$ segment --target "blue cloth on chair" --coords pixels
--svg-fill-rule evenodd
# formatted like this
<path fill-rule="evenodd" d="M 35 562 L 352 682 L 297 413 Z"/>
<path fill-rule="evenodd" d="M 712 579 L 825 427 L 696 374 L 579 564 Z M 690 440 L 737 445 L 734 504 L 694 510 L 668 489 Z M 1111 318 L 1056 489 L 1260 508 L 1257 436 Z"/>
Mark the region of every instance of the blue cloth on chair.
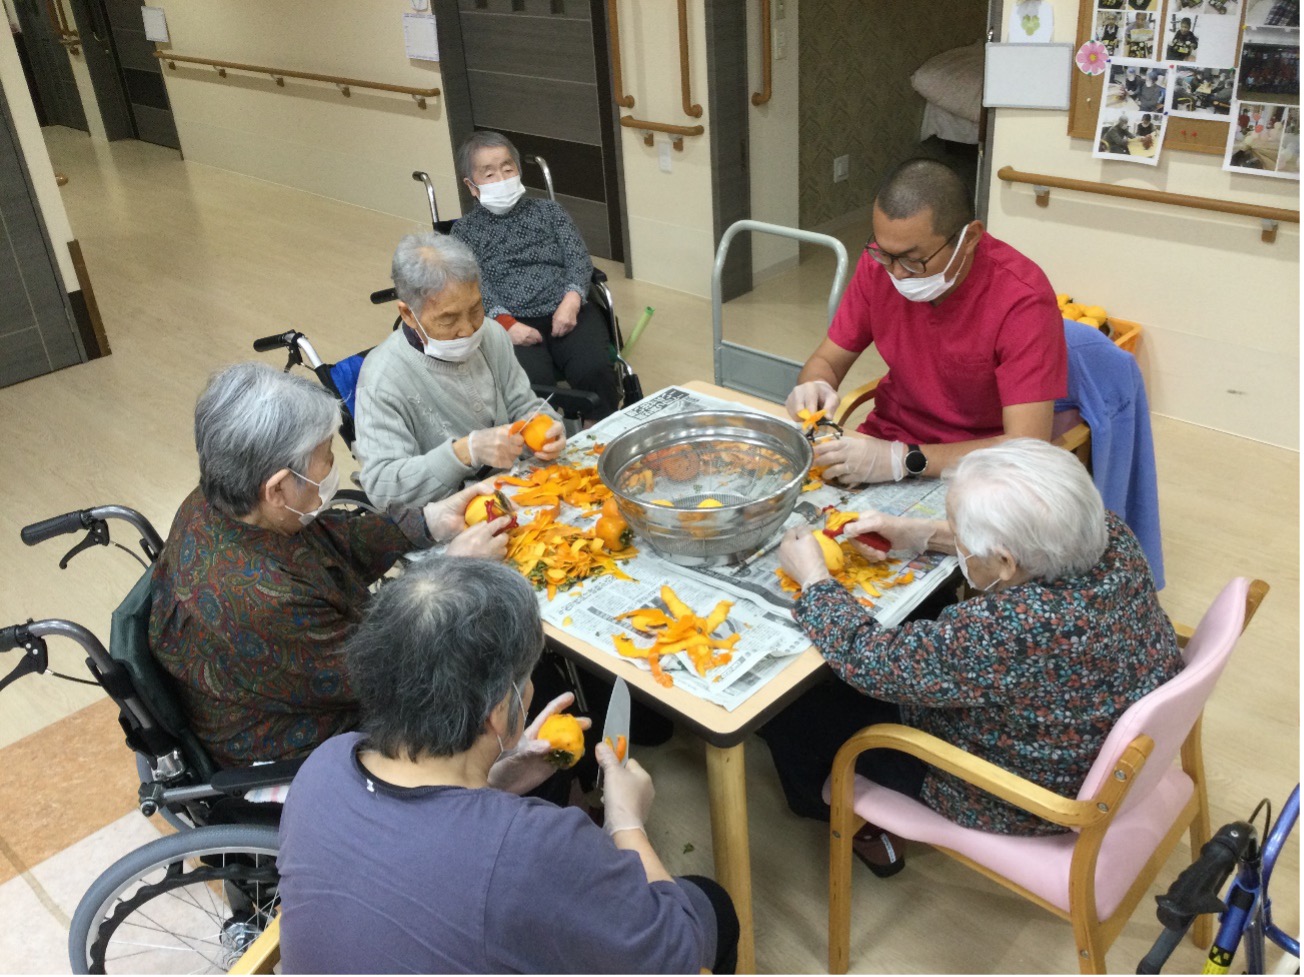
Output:
<path fill-rule="evenodd" d="M 330 373 L 332 381 L 350 416 L 355 415 L 355 398 L 358 379 L 365 354 L 360 353 L 346 358 L 331 366 Z"/>
<path fill-rule="evenodd" d="M 1066 319 L 1064 325 L 1069 364 L 1068 397 L 1055 403 L 1056 411 L 1076 407 L 1090 428 L 1093 477 L 1106 508 L 1119 514 L 1137 536 L 1151 567 L 1156 589 L 1162 589 L 1165 583 L 1162 550 L 1155 461 L 1147 397 L 1141 372 L 1136 360 L 1097 329 Z"/>

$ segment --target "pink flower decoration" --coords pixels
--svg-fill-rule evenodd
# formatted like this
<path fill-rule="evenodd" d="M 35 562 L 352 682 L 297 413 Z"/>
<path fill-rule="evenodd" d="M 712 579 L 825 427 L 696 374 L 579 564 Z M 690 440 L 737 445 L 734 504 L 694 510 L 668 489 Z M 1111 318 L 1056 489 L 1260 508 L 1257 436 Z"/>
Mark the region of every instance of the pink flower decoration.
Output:
<path fill-rule="evenodd" d="M 1093 76 L 1103 73 L 1106 69 L 1108 53 L 1104 44 L 1097 41 L 1089 41 L 1084 43 L 1077 53 L 1075 58 L 1077 66 L 1082 72 Z"/>

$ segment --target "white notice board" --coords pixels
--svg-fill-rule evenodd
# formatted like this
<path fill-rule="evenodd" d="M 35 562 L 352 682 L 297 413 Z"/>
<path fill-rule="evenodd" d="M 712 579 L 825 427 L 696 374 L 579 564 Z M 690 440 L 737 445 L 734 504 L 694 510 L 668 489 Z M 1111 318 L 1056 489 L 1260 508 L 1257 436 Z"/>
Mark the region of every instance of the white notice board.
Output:
<path fill-rule="evenodd" d="M 1070 85 L 1074 45 L 1054 43 L 987 43 L 985 51 L 983 106 L 1050 109 L 1068 109 L 1070 104 Z"/>
<path fill-rule="evenodd" d="M 435 14 L 404 13 L 403 18 L 403 27 L 406 55 L 409 59 L 432 61 L 439 62 L 439 54 Z"/>
<path fill-rule="evenodd" d="M 164 9 L 160 7 L 142 6 L 142 13 L 144 30 L 147 40 L 159 43 L 170 43 L 170 39 L 166 21 Z"/>

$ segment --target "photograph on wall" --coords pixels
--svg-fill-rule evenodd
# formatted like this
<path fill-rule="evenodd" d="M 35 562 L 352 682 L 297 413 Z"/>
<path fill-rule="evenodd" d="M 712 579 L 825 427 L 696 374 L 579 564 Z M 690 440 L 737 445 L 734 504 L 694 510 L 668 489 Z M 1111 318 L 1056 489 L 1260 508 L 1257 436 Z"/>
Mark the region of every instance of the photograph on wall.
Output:
<path fill-rule="evenodd" d="M 1124 14 L 1124 37 L 1121 56 L 1131 59 L 1148 60 L 1158 60 L 1159 13 L 1127 10 Z"/>
<path fill-rule="evenodd" d="M 1298 104 L 1299 100 L 1299 28 L 1293 28 L 1264 26 L 1246 29 L 1242 46 L 1236 95 L 1242 101 Z"/>
<path fill-rule="evenodd" d="M 1299 27 L 1299 16 L 1300 0 L 1250 0 L 1245 16 L 1245 24 L 1247 28 L 1265 26 L 1288 27 Z"/>
<path fill-rule="evenodd" d="M 1235 90 L 1235 71 L 1230 69 L 1221 69 L 1186 67 L 1178 65 L 1173 72 L 1173 90 L 1170 113 L 1173 117 L 1225 119 L 1229 116 Z"/>
<path fill-rule="evenodd" d="M 1112 62 L 1109 66 L 1104 93 L 1104 109 L 1112 112 L 1123 111 L 1131 113 L 1163 113 L 1167 104 L 1168 73 L 1166 69 L 1154 65 L 1138 64 L 1128 64 Z"/>
<path fill-rule="evenodd" d="M 1093 39 L 1103 44 L 1110 57 L 1121 56 L 1122 52 L 1123 21 L 1124 13 L 1119 10 L 1097 9 Z"/>
<path fill-rule="evenodd" d="M 1170 5 L 1164 31 L 1164 60 L 1173 63 L 1232 69 L 1236 64 L 1236 45 L 1240 31 L 1239 4 L 1229 8 L 1227 13 L 1203 10 L 1208 4 L 1200 3 L 1200 9 L 1179 9 L 1180 1 Z"/>
<path fill-rule="evenodd" d="M 1170 100 L 1171 70 L 1158 64 L 1127 64 L 1111 63 L 1108 70 L 1097 123 L 1097 137 L 1093 152 L 1094 158 L 1120 160 L 1155 166 L 1158 162 Z"/>
<path fill-rule="evenodd" d="M 1272 103 L 1236 102 L 1233 122 L 1229 127 L 1228 142 L 1223 165 L 1223 170 L 1286 179 L 1299 180 L 1300 107 Z"/>
<path fill-rule="evenodd" d="M 1208 13 L 1226 16 L 1230 15 L 1239 25 L 1241 10 L 1241 0 L 1169 0 L 1167 12 L 1171 15 L 1175 13 L 1180 17 L 1196 14 Z"/>
<path fill-rule="evenodd" d="M 1047 43 L 1052 40 L 1054 20 L 1052 6 L 1048 0 L 1019 0 L 1011 7 L 1007 35 L 1009 43 Z"/>

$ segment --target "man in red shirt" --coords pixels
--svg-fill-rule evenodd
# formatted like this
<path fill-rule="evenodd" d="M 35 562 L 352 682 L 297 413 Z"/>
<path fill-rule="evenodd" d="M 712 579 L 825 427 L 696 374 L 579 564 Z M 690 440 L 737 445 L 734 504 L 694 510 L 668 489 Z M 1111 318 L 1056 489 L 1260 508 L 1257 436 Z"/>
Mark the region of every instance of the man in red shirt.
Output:
<path fill-rule="evenodd" d="M 985 233 L 983 222 L 975 220 L 966 187 L 954 172 L 936 160 L 914 159 L 899 165 L 882 184 L 873 206 L 873 233 L 825 338 L 805 364 L 786 404 L 794 418 L 800 409 L 834 411 L 839 403 L 837 388 L 862 351 L 874 342 L 889 369 L 878 385 L 874 409 L 855 435 L 821 442 L 815 449 L 815 464 L 825 467 L 825 478 L 851 483 L 895 481 L 908 476 L 937 476 L 969 452 L 1009 438 L 1051 436 L 1054 400 L 1067 394 L 1067 356 L 1062 321 L 1050 282 L 1038 266 L 1015 249 Z"/>

